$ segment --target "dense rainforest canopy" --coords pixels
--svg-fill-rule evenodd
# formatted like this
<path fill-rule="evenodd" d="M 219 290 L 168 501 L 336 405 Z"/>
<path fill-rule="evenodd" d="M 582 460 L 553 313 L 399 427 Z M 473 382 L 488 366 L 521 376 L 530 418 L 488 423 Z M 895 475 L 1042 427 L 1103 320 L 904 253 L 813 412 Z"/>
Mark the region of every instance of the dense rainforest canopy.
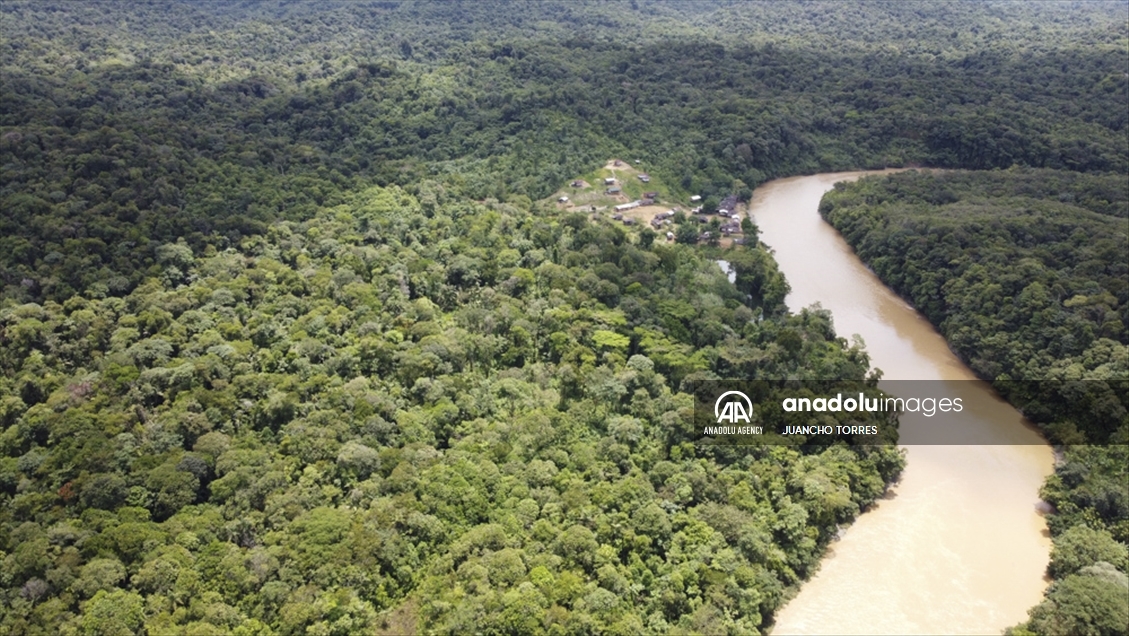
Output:
<path fill-rule="evenodd" d="M 1129 179 L 1124 175 L 1089 175 L 1048 169 L 975 172 L 904 173 L 841 185 L 824 197 L 820 209 L 875 273 L 928 317 L 975 372 L 993 381 L 1002 394 L 1035 420 L 1046 425 L 1054 442 L 1129 443 L 1129 329 Z"/>
<path fill-rule="evenodd" d="M 540 200 L 615 155 L 640 161 L 675 196 L 743 196 L 771 177 L 824 170 L 912 165 L 982 170 L 1027 167 L 1009 178 L 954 176 L 949 199 L 927 191 L 923 205 L 956 204 L 967 191 L 982 199 L 966 219 L 1011 215 L 1015 182 L 1045 251 L 1017 239 L 1007 218 L 967 239 L 1044 277 L 1047 323 L 973 304 L 953 320 L 971 340 L 996 338 L 1000 320 L 1034 332 L 1033 344 L 1012 356 L 1005 340 L 990 361 L 1017 379 L 1031 366 L 1124 372 L 1126 289 L 1116 231 L 1125 218 L 1129 84 L 1125 3 L 763 3 L 570 0 L 520 3 L 492 2 L 3 2 L 0 11 L 0 625 L 4 633 L 139 633 L 344 634 L 375 632 L 754 633 L 770 627 L 774 611 L 814 569 L 828 542 L 898 476 L 904 461 L 894 446 L 707 448 L 694 444 L 686 379 L 826 379 L 872 387 L 875 377 L 864 351 L 837 336 L 825 311 L 786 312 L 787 285 L 766 248 L 753 242 L 725 253 L 737 270 L 734 286 L 700 248 L 562 213 Z M 1026 627 L 1047 634 L 1092 624 L 1062 608 L 1113 607 L 1126 572 L 1118 457 L 1077 447 L 1046 488 L 1062 517 L 1053 568 L 1060 581 Z M 937 324 L 950 319 L 935 280 L 912 280 L 929 291 L 920 305 Z M 924 236 L 907 263 L 930 254 L 930 228 L 909 223 Z M 950 276 L 959 282 L 980 256 L 974 252 Z"/>
<path fill-rule="evenodd" d="M 915 164 L 971 168 L 1005 168 L 1014 164 L 1125 173 L 1128 87 L 1120 4 L 1082 3 L 1081 11 L 1040 7 L 1031 14 L 1017 4 L 872 4 L 841 12 L 834 4 L 592 3 L 440 3 L 356 3 L 322 12 L 305 3 L 230 6 L 225 12 L 188 4 L 4 3 L 5 44 L 0 51 L 4 90 L 0 98 L 0 201 L 7 212 L 0 226 L 0 262 L 7 297 L 62 300 L 79 290 L 121 296 L 139 283 L 154 262 L 154 246 L 183 238 L 198 254 L 207 244 L 236 245 L 242 236 L 260 234 L 276 219 L 305 220 L 346 192 L 371 185 L 413 187 L 427 177 L 468 198 L 542 197 L 611 155 L 639 158 L 685 192 L 726 194 L 776 176 L 824 170 Z M 1016 38 L 1016 25 L 1032 23 L 1040 39 Z"/>
<path fill-rule="evenodd" d="M 173 628 L 356 634 L 378 626 L 375 613 L 402 605 L 429 630 L 527 632 L 543 626 L 570 631 L 754 631 L 768 621 L 786 589 L 807 575 L 836 529 L 881 495 L 903 464 L 894 447 L 699 449 L 686 425 L 693 400 L 676 389 L 687 375 L 852 379 L 866 387 L 867 357 L 835 337 L 826 314 L 784 315 L 781 288 L 766 297 L 750 285 L 754 306 L 714 263 L 685 246 L 637 246 L 617 226 L 594 226 L 582 215 L 549 220 L 503 203 L 480 205 L 438 194 L 428 205 L 397 189 L 372 188 L 305 223 L 284 222 L 234 248 L 196 258 L 180 242 L 158 248 L 159 272 L 124 298 L 83 298 L 5 308 L 3 479 L 9 630 L 74 626 L 96 634 L 114 624 L 164 633 Z M 738 255 L 743 280 L 779 278 L 764 251 Z"/>

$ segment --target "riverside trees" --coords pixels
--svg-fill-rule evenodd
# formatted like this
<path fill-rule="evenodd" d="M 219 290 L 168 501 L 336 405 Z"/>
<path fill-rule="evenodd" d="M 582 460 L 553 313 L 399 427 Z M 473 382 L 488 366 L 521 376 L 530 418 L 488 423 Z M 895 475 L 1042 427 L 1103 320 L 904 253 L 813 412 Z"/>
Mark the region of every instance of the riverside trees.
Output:
<path fill-rule="evenodd" d="M 439 631 L 650 630 L 756 631 L 767 623 L 786 589 L 807 576 L 836 529 L 881 495 L 903 461 L 894 447 L 809 449 L 782 447 L 723 453 L 697 446 L 682 433 L 693 399 L 678 390 L 682 377 L 724 372 L 738 351 L 749 377 L 817 377 L 808 356 L 861 381 L 868 370 L 865 355 L 837 339 L 817 316 L 787 316 L 780 294 L 758 296 L 754 308 L 711 261 L 685 246 L 639 245 L 619 227 L 538 214 L 510 205 L 439 196 L 430 208 L 400 189 L 372 188 L 302 223 L 282 222 L 230 249 L 195 258 L 175 244 L 159 247 L 158 265 L 124 298 L 74 295 L 64 303 L 10 305 L 0 312 L 5 337 L 0 482 L 5 629 L 16 634 L 35 630 L 274 633 L 372 631 L 382 625 L 381 613 L 407 606 L 422 628 Z M 779 276 L 767 254 L 743 247 L 741 280 L 771 280 Z M 777 343 L 784 331 L 797 338 L 798 348 Z"/>
<path fill-rule="evenodd" d="M 1052 442 L 1066 445 L 1062 459 L 1040 493 L 1055 510 L 1047 519 L 1055 542 L 1048 573 L 1054 578 L 1043 603 L 1032 609 L 1029 622 L 1010 631 L 1015 634 L 1124 633 L 1129 609 L 1126 551 L 1129 544 L 1129 325 L 1129 183 L 1123 174 L 1082 174 L 1071 172 L 1015 169 L 1010 171 L 905 173 L 839 185 L 822 200 L 820 211 L 885 282 L 920 309 L 976 372 L 992 381 L 1002 394 L 1042 427 Z"/>

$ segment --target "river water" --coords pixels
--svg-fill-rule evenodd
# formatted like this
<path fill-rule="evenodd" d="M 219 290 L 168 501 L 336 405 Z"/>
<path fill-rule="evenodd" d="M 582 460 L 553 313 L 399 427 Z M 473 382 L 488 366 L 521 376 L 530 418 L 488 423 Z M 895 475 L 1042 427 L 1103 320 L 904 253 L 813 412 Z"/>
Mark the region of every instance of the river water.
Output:
<path fill-rule="evenodd" d="M 875 508 L 860 517 L 831 548 L 819 571 L 777 615 L 774 634 L 994 634 L 1027 618 L 1027 610 L 1041 600 L 1051 545 L 1037 491 L 1053 467 L 1053 452 L 1023 418 L 982 383 L 959 383 L 984 445 L 907 445 L 908 466 L 901 480 Z M 781 179 L 757 188 L 750 211 L 793 290 L 785 301 L 793 312 L 818 302 L 832 312 L 837 333 L 849 339 L 854 333 L 863 337 L 872 365 L 884 371 L 884 380 L 975 380 L 975 376 L 950 350 L 944 340 L 920 314 L 881 283 L 818 213 L 819 200 L 836 182 L 856 179 L 868 172 L 850 172 Z M 904 416 L 900 424 L 904 435 L 930 424 L 923 416 Z"/>

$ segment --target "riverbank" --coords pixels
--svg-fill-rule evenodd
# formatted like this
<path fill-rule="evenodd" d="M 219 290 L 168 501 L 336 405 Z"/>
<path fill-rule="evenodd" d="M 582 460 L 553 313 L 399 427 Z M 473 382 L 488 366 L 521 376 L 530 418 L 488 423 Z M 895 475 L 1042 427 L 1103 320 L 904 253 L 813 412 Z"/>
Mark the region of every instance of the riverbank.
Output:
<path fill-rule="evenodd" d="M 1038 497 L 1039 488 L 1053 467 L 1053 453 L 1023 417 L 984 385 L 978 395 L 978 416 L 998 446 L 907 446 L 909 465 L 888 498 L 858 520 L 829 551 L 819 572 L 777 616 L 774 634 L 827 633 L 996 633 L 1025 619 L 1027 610 L 1042 598 L 1050 544 Z M 974 374 L 953 355 L 946 342 L 921 315 L 879 281 L 818 213 L 819 198 L 838 181 L 894 171 L 890 170 L 813 175 L 773 181 L 756 190 L 750 212 L 792 288 L 786 302 L 793 312 L 818 302 L 832 312 L 837 332 L 846 338 L 858 333 L 864 340 L 873 366 L 882 369 L 887 380 L 975 380 Z M 902 430 L 929 425 L 926 419 L 903 417 Z"/>

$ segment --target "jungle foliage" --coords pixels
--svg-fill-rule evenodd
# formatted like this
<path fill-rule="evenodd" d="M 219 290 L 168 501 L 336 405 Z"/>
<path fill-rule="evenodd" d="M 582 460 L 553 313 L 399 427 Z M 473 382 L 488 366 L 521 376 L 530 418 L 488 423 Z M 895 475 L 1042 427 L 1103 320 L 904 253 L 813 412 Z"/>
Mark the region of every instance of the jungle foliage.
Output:
<path fill-rule="evenodd" d="M 533 3 L 519 11 L 505 3 L 347 3 L 318 12 L 300 4 L 242 4 L 218 12 L 186 4 L 8 3 L 1 7 L 7 43 L 0 51 L 4 88 L 0 99 L 0 203 L 7 212 L 0 225 L 0 272 L 6 296 L 59 301 L 83 291 L 122 296 L 138 285 L 154 262 L 153 247 L 183 238 L 197 254 L 207 245 L 232 246 L 278 219 L 305 220 L 349 191 L 373 185 L 410 187 L 427 177 L 470 199 L 543 196 L 612 155 L 639 159 L 684 193 L 727 194 L 777 176 L 852 168 L 916 165 L 1003 169 L 1015 164 L 1088 171 L 1129 169 L 1124 41 L 1129 35 L 1115 3 L 1017 13 L 1015 4 L 865 5 L 848 12 L 832 5 L 690 3 Z"/>
<path fill-rule="evenodd" d="M 584 216 L 544 216 L 505 203 L 474 204 L 436 190 L 427 203 L 393 187 L 354 194 L 307 222 L 282 222 L 234 247 L 195 258 L 183 242 L 160 246 L 154 274 L 124 298 L 74 296 L 63 303 L 14 305 L 0 312 L 4 332 L 0 541 L 7 631 L 199 633 L 364 633 L 382 627 L 398 609 L 435 632 L 648 631 L 754 632 L 764 627 L 790 587 L 809 575 L 836 530 L 882 494 L 904 462 L 895 447 L 704 448 L 693 443 L 692 397 L 677 390 L 684 377 L 825 378 L 868 386 L 866 354 L 834 336 L 827 313 L 786 314 L 774 264 L 760 248 L 732 254 L 742 273 L 739 289 L 691 246 L 637 245 L 616 225 L 593 226 Z"/>
<path fill-rule="evenodd" d="M 895 479 L 904 461 L 893 447 L 705 448 L 693 443 L 685 379 L 818 379 L 872 386 L 866 353 L 836 336 L 825 311 L 785 312 L 787 285 L 765 248 L 747 245 L 723 256 L 738 268 L 734 286 L 700 249 L 627 232 L 535 202 L 615 155 L 640 160 L 677 195 L 743 193 L 772 177 L 824 170 L 913 164 L 982 169 L 1023 165 L 1051 170 L 1089 193 L 1106 173 L 1129 170 L 1125 20 L 1120 3 L 764 3 L 568 0 L 525 3 L 479 2 L 3 2 L 0 8 L 0 631 L 11 633 L 351 634 L 379 632 L 756 633 L 815 566 L 829 541 Z M 1125 568 L 1115 547 L 1082 535 L 1061 545 L 1062 583 L 1031 627 L 1052 633 L 1080 615 L 1051 610 L 1093 598 L 1103 608 Z M 1063 516 L 1125 541 L 1101 510 L 1119 510 L 1115 469 L 1076 449 L 1053 499 Z M 1085 354 L 1102 342 L 1124 343 L 1124 288 L 1108 287 L 1104 246 L 1080 265 L 1117 303 L 1095 290 L 1067 312 Z"/>
<path fill-rule="evenodd" d="M 1051 440 L 1062 443 L 1129 443 L 1129 390 L 1129 184 L 1123 174 L 1090 174 L 1042 170 L 909 172 L 838 185 L 820 203 L 821 214 L 837 229 L 881 279 L 921 311 L 976 373 L 993 382 L 1003 395 L 1045 428 Z"/>

